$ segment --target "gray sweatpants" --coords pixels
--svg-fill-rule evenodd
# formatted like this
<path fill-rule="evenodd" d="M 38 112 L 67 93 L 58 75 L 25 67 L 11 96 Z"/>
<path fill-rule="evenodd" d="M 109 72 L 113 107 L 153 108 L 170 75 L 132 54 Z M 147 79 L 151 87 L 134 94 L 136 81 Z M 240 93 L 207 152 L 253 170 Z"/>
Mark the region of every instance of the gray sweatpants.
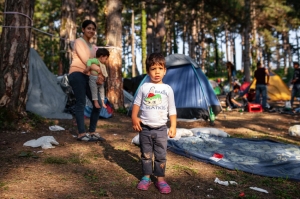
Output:
<path fill-rule="evenodd" d="M 100 85 L 96 84 L 98 76 L 92 75 L 90 75 L 89 78 L 89 85 L 91 90 L 92 96 L 92 100 L 98 100 L 98 91 L 100 95 L 100 99 L 102 100 L 106 99 L 105 98 L 104 83 Z"/>

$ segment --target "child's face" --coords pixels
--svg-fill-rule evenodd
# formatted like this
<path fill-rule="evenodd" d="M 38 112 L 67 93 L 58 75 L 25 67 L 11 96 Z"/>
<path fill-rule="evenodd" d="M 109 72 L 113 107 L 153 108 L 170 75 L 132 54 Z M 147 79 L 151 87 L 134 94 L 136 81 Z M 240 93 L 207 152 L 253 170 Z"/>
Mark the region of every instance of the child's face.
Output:
<path fill-rule="evenodd" d="M 108 58 L 108 56 L 101 56 L 98 58 L 101 63 L 104 64 L 105 64 Z"/>
<path fill-rule="evenodd" d="M 161 84 L 163 78 L 166 73 L 166 68 L 164 66 L 157 64 L 154 65 L 150 67 L 148 72 L 147 72 L 150 77 L 152 83 Z"/>
<path fill-rule="evenodd" d="M 239 90 L 240 89 L 234 89 L 234 93 L 237 93 Z"/>

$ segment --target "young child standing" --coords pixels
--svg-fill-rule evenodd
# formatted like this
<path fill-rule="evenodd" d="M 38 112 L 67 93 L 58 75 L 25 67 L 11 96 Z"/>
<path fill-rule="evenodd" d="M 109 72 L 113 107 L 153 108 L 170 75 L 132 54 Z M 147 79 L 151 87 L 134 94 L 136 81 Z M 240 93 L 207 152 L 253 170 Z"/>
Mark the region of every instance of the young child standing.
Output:
<path fill-rule="evenodd" d="M 104 48 L 98 48 L 96 52 L 96 58 L 92 58 L 87 61 L 87 67 L 84 72 L 85 73 L 89 73 L 87 72 L 91 71 L 91 73 L 89 77 L 89 83 L 92 95 L 92 99 L 95 107 L 97 108 L 101 108 L 98 102 L 98 92 L 99 92 L 102 104 L 102 107 L 107 108 L 104 102 L 105 97 L 104 84 L 104 83 L 100 85 L 96 83 L 99 73 L 103 73 L 102 74 L 106 79 L 108 76 L 106 69 L 106 66 L 104 65 L 109 56 L 110 55 L 108 50 Z"/>
<path fill-rule="evenodd" d="M 161 53 L 153 53 L 146 59 L 146 70 L 151 80 L 149 83 L 144 83 L 140 88 L 134 101 L 132 112 L 132 117 L 133 129 L 139 132 L 139 138 L 141 153 L 143 176 L 137 187 L 140 190 L 148 190 L 151 183 L 150 176 L 152 174 L 157 177 L 157 181 L 155 185 L 161 193 L 167 194 L 171 192 L 171 189 L 164 179 L 165 175 L 168 134 L 171 137 L 175 137 L 176 133 L 176 110 L 174 98 L 174 93 L 172 89 L 169 85 L 163 83 L 162 80 L 166 73 L 165 58 Z M 168 119 L 169 114 L 170 124 L 169 132 L 168 133 L 166 124 Z M 154 171 L 153 168 L 153 164 L 152 159 L 154 153 Z M 138 116 L 140 110 L 140 118 Z"/>

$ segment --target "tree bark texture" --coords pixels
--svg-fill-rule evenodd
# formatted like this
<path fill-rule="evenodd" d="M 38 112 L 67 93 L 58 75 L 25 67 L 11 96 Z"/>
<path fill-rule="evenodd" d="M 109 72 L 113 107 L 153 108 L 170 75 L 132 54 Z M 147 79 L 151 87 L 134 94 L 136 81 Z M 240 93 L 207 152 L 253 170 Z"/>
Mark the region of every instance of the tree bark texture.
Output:
<path fill-rule="evenodd" d="M 154 52 L 159 53 L 163 52 L 162 51 L 162 43 L 164 38 L 166 34 L 166 29 L 164 19 L 165 21 L 165 16 L 166 8 L 164 5 L 159 11 L 156 16 L 156 22 L 155 39 L 155 45 Z"/>
<path fill-rule="evenodd" d="M 106 29 L 106 34 L 107 44 L 116 48 L 111 48 L 109 57 L 107 61 L 108 77 L 107 85 L 108 89 L 107 95 L 109 100 L 113 105 L 115 109 L 123 108 L 124 106 L 123 88 L 122 75 L 122 55 L 121 57 L 122 51 L 122 23 L 121 19 L 122 5 L 122 0 L 107 0 L 106 16 L 107 20 Z"/>
<path fill-rule="evenodd" d="M 244 58 L 244 65 L 245 81 L 250 82 L 250 28 L 251 24 L 250 13 L 250 0 L 245 0 L 245 21 L 244 38 L 245 46 L 244 53 L 245 51 Z"/>
<path fill-rule="evenodd" d="M 72 51 L 73 43 L 76 38 L 76 23 L 75 25 L 76 19 L 76 13 L 75 4 L 76 4 L 75 0 L 62 0 L 61 16 L 60 37 L 60 62 L 62 66 L 62 74 L 67 73 L 69 69 L 70 63 L 71 65 L 72 55 Z"/>
<path fill-rule="evenodd" d="M 146 12 L 145 1 L 142 1 L 141 4 L 142 9 L 141 12 L 141 36 L 142 60 L 142 74 L 145 74 L 146 72 L 146 67 L 147 49 L 147 27 Z"/>
<path fill-rule="evenodd" d="M 32 20 L 34 11 L 34 0 L 6 0 L 5 5 L 5 12 L 17 12 L 23 14 L 5 14 L 4 21 L 5 26 L 11 26 L 14 28 L 3 28 L 1 36 L 0 51 L 1 60 L 0 61 L 0 107 L 6 108 L 12 111 L 23 113 L 26 109 L 26 105 L 28 85 L 29 53 L 30 49 L 31 33 Z M 23 28 L 19 27 L 23 25 Z"/>
<path fill-rule="evenodd" d="M 147 55 L 149 55 L 154 52 L 154 42 L 153 44 L 154 36 L 155 25 L 155 21 L 152 17 L 151 14 L 148 14 L 146 18 L 147 20 L 146 36 L 147 44 Z"/>
<path fill-rule="evenodd" d="M 132 77 L 136 77 L 138 74 L 137 66 L 136 62 L 135 47 L 135 19 L 134 8 L 132 8 L 132 12 L 131 25 L 131 46 L 132 62 Z"/>

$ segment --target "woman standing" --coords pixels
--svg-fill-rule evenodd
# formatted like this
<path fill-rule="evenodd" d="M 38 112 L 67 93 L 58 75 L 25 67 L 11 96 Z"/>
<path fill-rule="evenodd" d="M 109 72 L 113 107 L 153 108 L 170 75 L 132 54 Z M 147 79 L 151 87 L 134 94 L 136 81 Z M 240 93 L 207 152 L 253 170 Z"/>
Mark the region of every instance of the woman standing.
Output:
<path fill-rule="evenodd" d="M 96 57 L 95 56 L 96 47 L 90 43 L 90 38 L 94 37 L 96 29 L 96 25 L 93 21 L 89 20 L 85 20 L 82 24 L 82 28 L 83 36 L 75 40 L 73 52 L 73 57 L 68 76 L 69 82 L 73 90 L 76 99 L 75 110 L 75 116 L 77 124 L 78 130 L 78 135 L 77 140 L 82 141 L 106 141 L 99 134 L 95 132 L 99 115 L 100 109 L 95 107 L 94 105 L 91 113 L 88 134 L 86 131 L 84 123 L 84 110 L 86 103 L 86 96 L 92 101 L 91 93 L 89 85 L 89 74 L 84 74 L 83 72 L 86 68 L 86 64 L 88 59 Z"/>

